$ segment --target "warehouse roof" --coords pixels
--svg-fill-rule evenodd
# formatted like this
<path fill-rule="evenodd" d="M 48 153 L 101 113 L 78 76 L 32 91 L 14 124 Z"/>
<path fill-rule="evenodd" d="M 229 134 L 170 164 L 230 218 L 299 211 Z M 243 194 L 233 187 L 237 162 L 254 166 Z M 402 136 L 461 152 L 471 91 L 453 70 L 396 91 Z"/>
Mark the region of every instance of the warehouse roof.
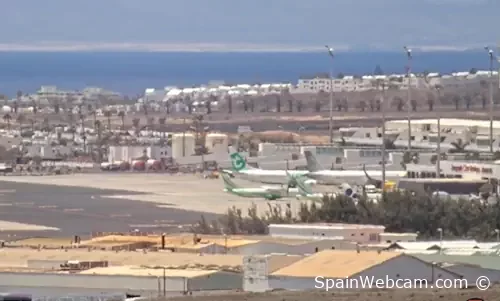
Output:
<path fill-rule="evenodd" d="M 0 249 L 0 266 L 25 266 L 29 260 L 66 261 L 72 260 L 85 261 L 108 261 L 111 265 L 158 266 L 162 266 L 174 269 L 224 270 L 227 271 L 241 271 L 243 263 L 244 255 L 216 254 L 205 254 L 169 252 L 150 252 L 146 253 L 133 251 L 122 251 L 118 252 L 108 251 L 89 251 L 80 249 L 58 250 L 9 249 Z M 279 254 L 267 255 L 269 271 L 274 271 L 300 260 L 303 256 L 291 256 Z"/>
<path fill-rule="evenodd" d="M 66 247 L 67 246 L 71 246 L 73 243 L 73 238 L 67 237 L 69 238 L 63 238 L 57 237 L 59 238 L 43 237 L 34 237 L 13 241 L 7 243 L 8 246 L 20 246 L 18 247 L 25 246 L 34 247 L 43 246 L 53 248 L 59 248 L 62 246 Z"/>
<path fill-rule="evenodd" d="M 446 263 L 474 265 L 487 269 L 500 270 L 500 257 L 497 255 L 457 255 L 435 254 L 412 254 L 412 256 L 429 263 L 434 262 L 438 264 L 444 264 Z"/>
<path fill-rule="evenodd" d="M 207 270 L 185 269 L 165 269 L 165 274 L 163 268 L 154 268 L 135 266 L 114 266 L 112 267 L 104 267 L 94 268 L 80 272 L 79 274 L 90 275 L 116 275 L 139 276 L 146 276 L 163 277 L 164 274 L 166 277 L 175 277 L 192 278 L 201 276 L 210 275 L 219 271 L 215 270 Z"/>
<path fill-rule="evenodd" d="M 0 249 L 0 264 L 24 264 L 29 260 L 57 260 L 66 261 L 70 260 L 89 261 L 108 261 L 115 265 L 145 265 L 149 266 L 158 265 L 175 267 L 184 266 L 212 267 L 217 270 L 217 267 L 232 268 L 239 268 L 242 264 L 243 256 L 237 255 L 211 254 L 200 255 L 191 253 L 150 252 L 145 253 L 141 252 L 127 251 L 120 252 L 102 251 L 89 251 L 80 249 L 60 250 L 42 250 L 40 251 L 28 249 Z"/>
<path fill-rule="evenodd" d="M 489 128 L 490 125 L 489 121 L 484 120 L 470 119 L 446 118 L 441 118 L 440 121 L 441 128 L 457 126 L 464 127 L 475 127 L 473 126 L 480 127 Z M 422 125 L 426 124 L 437 125 L 437 119 L 412 119 L 410 124 L 417 125 Z M 385 125 L 396 124 L 407 125 L 408 121 L 406 118 L 402 120 L 395 120 L 387 121 Z M 500 121 L 494 121 L 493 126 L 495 128 L 500 128 Z"/>
<path fill-rule="evenodd" d="M 359 253 L 355 251 L 342 251 L 326 250 L 305 258 L 277 271 L 271 274 L 274 276 L 311 277 L 315 277 L 319 275 L 326 277 L 336 278 L 349 277 L 388 260 L 403 255 L 398 252 L 387 252 L 363 251 Z"/>

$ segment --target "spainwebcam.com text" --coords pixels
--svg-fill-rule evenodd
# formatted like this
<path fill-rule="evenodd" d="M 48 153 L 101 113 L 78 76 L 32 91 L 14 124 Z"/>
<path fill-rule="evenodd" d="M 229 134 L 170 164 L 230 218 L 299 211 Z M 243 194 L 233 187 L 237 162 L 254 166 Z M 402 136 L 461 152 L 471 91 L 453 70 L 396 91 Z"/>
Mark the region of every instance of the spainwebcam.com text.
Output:
<path fill-rule="evenodd" d="M 474 284 L 468 283 L 467 279 L 437 279 L 433 281 L 426 279 L 392 279 L 387 276 L 383 278 L 377 278 L 372 276 L 368 276 L 352 278 L 329 278 L 321 276 L 317 276 L 315 279 L 315 288 L 319 289 L 323 289 L 327 291 L 338 289 L 423 289 L 427 288 L 446 289 L 462 289 L 474 286 L 481 290 L 485 290 L 489 288 L 491 284 L 490 280 L 486 276 L 481 276 L 477 278 Z"/>

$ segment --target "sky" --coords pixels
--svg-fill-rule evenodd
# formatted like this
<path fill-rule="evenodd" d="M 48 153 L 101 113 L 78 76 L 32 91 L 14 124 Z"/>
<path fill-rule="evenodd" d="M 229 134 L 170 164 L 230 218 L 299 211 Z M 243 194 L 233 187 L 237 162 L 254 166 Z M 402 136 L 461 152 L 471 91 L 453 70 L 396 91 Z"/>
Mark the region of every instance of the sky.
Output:
<path fill-rule="evenodd" d="M 322 47 L 327 44 L 337 47 L 366 48 L 370 47 L 399 48 L 403 45 L 468 47 L 488 44 L 497 45 L 500 39 L 497 22 L 500 11 L 500 0 L 254 0 L 250 1 L 238 0 L 90 0 L 80 1 L 58 0 L 17 0 L 2 2 L 0 13 L 0 44 L 36 44 L 40 43 L 85 44 L 115 43 L 152 44 L 204 44 L 282 46 Z"/>

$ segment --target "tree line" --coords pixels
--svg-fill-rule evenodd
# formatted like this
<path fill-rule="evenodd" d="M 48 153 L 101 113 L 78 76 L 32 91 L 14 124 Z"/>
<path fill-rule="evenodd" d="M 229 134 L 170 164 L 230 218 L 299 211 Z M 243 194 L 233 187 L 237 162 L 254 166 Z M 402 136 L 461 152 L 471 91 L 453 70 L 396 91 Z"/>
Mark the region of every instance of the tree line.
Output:
<path fill-rule="evenodd" d="M 325 196 L 320 204 L 313 203 L 309 204 L 301 203 L 297 214 L 293 214 L 290 204 L 272 205 L 268 202 L 268 210 L 260 216 L 254 203 L 245 214 L 242 210 L 235 207 L 229 208 L 226 214 L 216 220 L 208 221 L 203 215 L 199 222 L 193 227 L 193 231 L 202 234 L 267 234 L 267 225 L 275 223 L 317 223 L 321 222 L 334 223 L 371 224 L 386 226 L 386 232 L 404 233 L 408 232 L 417 233 L 420 239 L 440 238 L 440 233 L 438 229 L 442 229 L 442 234 L 445 239 L 475 239 L 485 241 L 496 239 L 496 229 L 500 229 L 500 202 L 477 201 L 473 201 L 466 199 L 452 199 L 448 197 L 434 197 L 426 195 L 415 195 L 408 192 L 396 191 L 386 193 L 380 202 L 370 201 L 363 197 L 357 200 L 341 195 L 334 197 Z"/>

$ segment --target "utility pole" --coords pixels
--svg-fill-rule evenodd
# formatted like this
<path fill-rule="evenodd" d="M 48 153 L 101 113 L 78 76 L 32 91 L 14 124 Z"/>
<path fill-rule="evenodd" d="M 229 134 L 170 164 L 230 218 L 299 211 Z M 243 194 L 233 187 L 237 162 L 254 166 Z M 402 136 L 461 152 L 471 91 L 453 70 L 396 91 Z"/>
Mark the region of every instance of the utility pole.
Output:
<path fill-rule="evenodd" d="M 436 168 L 436 172 L 437 178 L 441 178 L 440 173 L 440 168 L 441 150 L 441 134 L 440 117 L 438 114 L 437 121 L 437 155 Z"/>
<path fill-rule="evenodd" d="M 493 112 L 494 108 L 493 91 L 493 64 L 495 56 L 493 50 L 486 46 L 485 49 L 488 53 L 489 57 L 489 83 L 488 87 L 489 91 L 489 119 L 490 123 L 489 130 L 489 134 L 490 152 L 492 153 L 494 152 L 493 143 L 494 145 L 493 136 Z"/>
<path fill-rule="evenodd" d="M 411 151 L 411 136 L 412 138 L 411 131 L 411 94 L 412 72 L 412 50 L 406 46 L 404 46 L 404 50 L 406 51 L 407 57 L 407 73 L 408 81 L 407 98 L 407 102 L 408 134 L 408 151 Z"/>
<path fill-rule="evenodd" d="M 182 155 L 184 158 L 186 154 L 185 153 L 185 147 L 186 131 L 186 119 L 184 116 L 183 121 L 183 128 L 182 145 Z"/>
<path fill-rule="evenodd" d="M 333 62 L 334 58 L 333 49 L 327 45 L 325 45 L 328 51 L 328 55 L 329 55 L 331 59 L 330 74 L 330 78 L 329 109 L 329 139 L 330 143 L 333 143 L 333 82 L 334 84 L 333 75 Z"/>
<path fill-rule="evenodd" d="M 382 110 L 382 196 L 383 200 L 385 199 L 386 189 L 385 190 L 386 176 L 386 125 L 385 127 L 386 121 L 386 113 L 385 92 L 385 79 L 384 79 L 381 84 L 382 90 L 381 100 Z"/>
<path fill-rule="evenodd" d="M 166 297 L 166 281 L 167 283 L 166 278 L 166 267 L 162 267 L 163 269 L 163 297 Z"/>

